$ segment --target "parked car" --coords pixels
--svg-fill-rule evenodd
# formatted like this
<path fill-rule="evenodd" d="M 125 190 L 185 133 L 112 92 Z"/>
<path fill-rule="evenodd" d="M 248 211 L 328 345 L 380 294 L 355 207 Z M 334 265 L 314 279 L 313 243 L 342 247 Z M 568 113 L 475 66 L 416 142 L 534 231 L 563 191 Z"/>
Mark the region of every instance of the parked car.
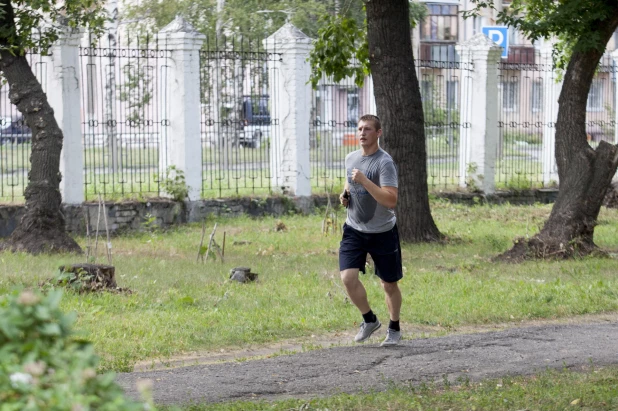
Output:
<path fill-rule="evenodd" d="M 32 131 L 26 124 L 21 115 L 16 117 L 0 117 L 0 144 L 15 143 L 19 144 L 31 142 L 32 137 Z"/>
<path fill-rule="evenodd" d="M 268 106 L 269 98 L 268 94 L 258 96 L 243 96 L 242 110 L 243 124 L 244 124 L 243 131 L 240 135 L 240 144 L 246 147 L 255 148 L 259 148 L 270 136 L 272 123 L 270 113 Z"/>

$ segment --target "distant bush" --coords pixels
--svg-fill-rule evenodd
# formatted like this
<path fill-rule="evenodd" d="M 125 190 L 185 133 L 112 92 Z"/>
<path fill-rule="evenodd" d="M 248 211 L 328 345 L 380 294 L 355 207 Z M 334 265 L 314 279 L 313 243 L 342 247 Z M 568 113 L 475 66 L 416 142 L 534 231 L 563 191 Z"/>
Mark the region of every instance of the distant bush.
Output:
<path fill-rule="evenodd" d="M 518 130 L 505 130 L 503 134 L 504 141 L 510 143 L 516 143 L 537 144 L 542 144 L 542 133 L 534 133 Z"/>
<path fill-rule="evenodd" d="M 75 315 L 63 313 L 59 308 L 62 292 L 54 289 L 45 296 L 29 291 L 16 292 L 0 298 L 0 411 L 50 410 L 77 411 L 90 409 L 116 411 L 153 409 L 147 404 L 134 402 L 126 399 L 120 387 L 115 383 L 113 374 L 96 375 L 96 368 L 98 360 L 90 343 L 74 338 L 72 330 Z"/>

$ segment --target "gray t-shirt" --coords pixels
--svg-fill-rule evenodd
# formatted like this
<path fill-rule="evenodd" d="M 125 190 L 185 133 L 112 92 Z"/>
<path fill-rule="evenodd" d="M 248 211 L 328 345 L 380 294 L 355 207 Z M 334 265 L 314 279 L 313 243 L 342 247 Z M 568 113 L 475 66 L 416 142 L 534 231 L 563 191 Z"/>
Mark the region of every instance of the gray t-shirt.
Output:
<path fill-rule="evenodd" d="M 392 157 L 382 149 L 369 156 L 363 156 L 362 149 L 348 154 L 345 159 L 345 164 L 350 194 L 346 224 L 356 230 L 369 233 L 379 233 L 387 231 L 393 228 L 396 222 L 394 210 L 380 205 L 362 185 L 351 180 L 352 170 L 355 168 L 362 172 L 372 182 L 380 187 L 398 187 L 397 171 Z"/>

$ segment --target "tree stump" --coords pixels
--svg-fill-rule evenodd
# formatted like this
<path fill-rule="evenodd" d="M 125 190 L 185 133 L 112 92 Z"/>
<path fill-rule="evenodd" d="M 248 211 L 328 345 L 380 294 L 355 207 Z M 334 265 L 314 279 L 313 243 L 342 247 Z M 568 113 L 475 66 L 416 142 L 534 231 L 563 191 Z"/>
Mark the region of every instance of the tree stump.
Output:
<path fill-rule="evenodd" d="M 115 267 L 109 265 L 87 264 L 75 264 L 59 267 L 60 273 L 58 283 L 71 287 L 80 291 L 97 291 L 110 289 L 119 290 L 115 280 Z"/>

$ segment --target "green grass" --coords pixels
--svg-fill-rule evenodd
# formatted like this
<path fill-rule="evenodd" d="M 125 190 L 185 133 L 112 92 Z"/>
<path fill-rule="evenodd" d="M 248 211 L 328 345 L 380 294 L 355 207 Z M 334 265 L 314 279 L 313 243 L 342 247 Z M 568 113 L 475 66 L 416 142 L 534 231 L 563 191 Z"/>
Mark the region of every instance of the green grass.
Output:
<path fill-rule="evenodd" d="M 158 148 L 129 147 L 118 145 L 118 161 L 119 167 L 123 167 L 127 168 L 132 167 L 152 167 L 156 169 L 159 163 L 159 152 Z M 111 151 L 109 147 L 96 147 L 94 148 L 88 148 L 84 149 L 84 165 L 86 169 L 111 167 L 112 161 Z"/>
<path fill-rule="evenodd" d="M 189 405 L 181 408 L 185 411 L 239 411 L 243 410 L 300 411 L 336 410 L 355 411 L 386 410 L 398 411 L 403 410 L 542 410 L 546 411 L 571 409 L 604 410 L 618 410 L 618 367 L 607 368 L 588 369 L 584 372 L 568 371 L 547 371 L 535 376 L 527 377 L 505 377 L 500 379 L 477 382 L 462 380 L 453 385 L 447 385 L 430 383 L 419 386 L 394 385 L 386 392 L 370 392 L 359 394 L 342 394 L 329 397 L 306 400 L 296 399 L 272 402 L 257 402 L 239 401 L 216 404 Z M 162 410 L 178 410 L 179 408 L 169 407 Z"/>
<path fill-rule="evenodd" d="M 17 144 L 10 143 L 0 145 L 0 173 L 6 173 L 11 171 L 30 167 L 30 161 L 31 143 Z"/>
<path fill-rule="evenodd" d="M 82 336 L 93 341 L 102 358 L 101 369 L 128 370 L 138 361 L 163 359 L 183 353 L 245 346 L 249 343 L 262 344 L 353 329 L 360 316 L 347 301 L 338 277 L 337 250 L 340 235 L 321 235 L 321 218 L 320 214 L 306 217 L 293 215 L 280 218 L 289 230 L 280 233 L 274 230 L 277 219 L 217 218 L 219 244 L 226 231 L 226 261 L 195 262 L 201 234 L 199 225 L 183 226 L 165 233 L 149 232 L 113 238 L 113 261 L 119 286 L 131 289 L 134 294 L 65 295 L 63 308 L 78 312 L 77 328 Z M 405 276 L 401 283 L 405 300 L 402 312 L 402 324 L 432 325 L 436 334 L 442 334 L 459 326 L 511 322 L 533 319 L 556 318 L 618 310 L 618 281 L 615 276 L 618 261 L 610 258 L 588 258 L 564 262 L 530 262 L 518 265 L 491 262 L 490 258 L 509 248 L 514 237 L 533 235 L 549 213 L 551 207 L 480 206 L 469 208 L 444 202 L 433 202 L 433 212 L 439 227 L 449 238 L 448 244 L 404 245 L 403 250 Z M 84 257 L 1 253 L 0 259 L 3 269 L 0 278 L 0 292 L 6 292 L 16 286 L 36 287 L 40 282 L 55 275 L 58 265 L 84 262 Z M 618 211 L 603 209 L 595 237 L 598 244 L 610 250 L 618 249 Z M 249 266 L 261 276 L 259 282 L 245 285 L 227 282 L 229 269 L 235 266 Z M 381 288 L 375 276 L 362 277 L 378 315 L 386 315 Z M 98 262 L 105 263 L 103 243 L 99 241 Z M 216 220 L 210 219 L 206 231 L 211 229 Z M 251 244 L 234 245 L 234 241 L 247 241 Z M 79 243 L 85 247 L 85 238 L 78 238 Z"/>

